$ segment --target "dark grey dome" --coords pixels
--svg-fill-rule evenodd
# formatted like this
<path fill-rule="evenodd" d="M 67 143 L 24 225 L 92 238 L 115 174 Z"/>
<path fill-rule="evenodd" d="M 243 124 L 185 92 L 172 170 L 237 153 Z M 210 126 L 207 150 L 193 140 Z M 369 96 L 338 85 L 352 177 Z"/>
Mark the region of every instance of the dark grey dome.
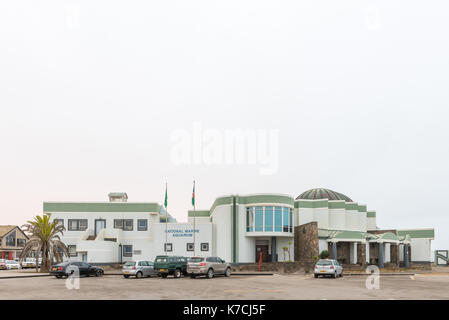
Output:
<path fill-rule="evenodd" d="M 300 199 L 315 200 L 320 199 L 339 200 L 343 200 L 347 202 L 353 202 L 350 198 L 343 194 L 334 191 L 329 189 L 321 188 L 315 188 L 304 192 L 297 197 L 296 200 Z"/>

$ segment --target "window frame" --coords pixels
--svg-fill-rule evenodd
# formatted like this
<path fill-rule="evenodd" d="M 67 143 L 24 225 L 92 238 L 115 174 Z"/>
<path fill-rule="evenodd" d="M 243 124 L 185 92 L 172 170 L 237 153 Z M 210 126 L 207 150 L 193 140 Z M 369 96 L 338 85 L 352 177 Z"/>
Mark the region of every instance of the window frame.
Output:
<path fill-rule="evenodd" d="M 190 252 L 194 251 L 194 243 L 186 243 L 186 251 Z"/>
<path fill-rule="evenodd" d="M 88 229 L 88 219 L 68 219 L 68 231 L 84 231 Z M 81 222 L 84 222 L 85 220 L 85 227 L 83 228 L 81 228 Z M 73 228 L 71 224 L 74 222 L 76 222 L 76 228 Z"/>
<path fill-rule="evenodd" d="M 201 246 L 201 251 L 206 252 L 210 251 L 209 250 L 209 243 L 207 242 L 203 242 L 205 243 L 201 243 L 200 248 Z M 203 246 L 206 246 L 206 250 L 204 250 Z"/>
<path fill-rule="evenodd" d="M 77 257 L 78 254 L 76 250 L 76 245 L 67 245 L 68 255 L 70 257 Z M 71 248 L 74 248 L 74 253 L 71 252 Z"/>
<path fill-rule="evenodd" d="M 148 231 L 148 219 L 138 219 L 137 222 L 137 230 L 140 231 Z M 140 225 L 141 222 L 145 221 L 143 222 L 145 222 L 145 226 L 142 228 Z"/>
<path fill-rule="evenodd" d="M 132 257 L 133 255 L 133 245 L 123 245 L 122 248 L 122 256 L 125 257 Z M 129 253 L 124 249 L 129 249 L 130 247 L 130 251 Z"/>
<path fill-rule="evenodd" d="M 173 250 L 173 244 L 171 243 L 164 243 L 164 252 L 172 252 Z M 170 250 L 167 249 L 170 248 Z"/>

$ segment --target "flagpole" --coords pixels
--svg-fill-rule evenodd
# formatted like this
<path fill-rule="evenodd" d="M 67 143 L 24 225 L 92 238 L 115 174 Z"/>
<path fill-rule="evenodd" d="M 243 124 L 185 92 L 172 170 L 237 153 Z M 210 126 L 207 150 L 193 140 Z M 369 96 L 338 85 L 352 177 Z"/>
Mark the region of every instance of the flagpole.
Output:
<path fill-rule="evenodd" d="M 193 202 L 194 216 L 193 233 L 194 249 L 193 256 L 196 256 L 196 240 L 195 242 L 196 236 L 195 238 L 196 230 L 196 214 L 195 209 L 196 205 L 195 192 L 195 179 L 194 181 L 194 185 L 193 189 L 194 189 L 193 197 L 194 201 Z"/>
<path fill-rule="evenodd" d="M 167 230 L 168 224 L 168 215 L 167 204 L 168 206 L 167 197 L 167 191 L 168 193 L 167 186 L 167 181 L 166 184 L 166 188 L 164 204 L 165 208 L 165 214 L 166 218 L 165 220 L 166 226 L 165 231 L 166 231 L 165 235 L 165 239 L 164 250 L 165 254 L 167 254 L 167 238 L 168 234 Z"/>

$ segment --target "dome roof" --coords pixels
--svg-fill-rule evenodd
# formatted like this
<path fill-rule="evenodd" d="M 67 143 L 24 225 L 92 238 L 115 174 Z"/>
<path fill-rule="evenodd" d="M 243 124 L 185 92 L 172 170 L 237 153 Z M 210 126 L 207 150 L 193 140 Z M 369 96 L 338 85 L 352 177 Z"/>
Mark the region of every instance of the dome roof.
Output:
<path fill-rule="evenodd" d="M 353 202 L 350 198 L 343 194 L 333 191 L 329 189 L 321 188 L 315 188 L 304 192 L 297 197 L 296 200 L 300 199 L 315 200 L 320 199 L 339 200 L 343 200 L 347 202 Z"/>

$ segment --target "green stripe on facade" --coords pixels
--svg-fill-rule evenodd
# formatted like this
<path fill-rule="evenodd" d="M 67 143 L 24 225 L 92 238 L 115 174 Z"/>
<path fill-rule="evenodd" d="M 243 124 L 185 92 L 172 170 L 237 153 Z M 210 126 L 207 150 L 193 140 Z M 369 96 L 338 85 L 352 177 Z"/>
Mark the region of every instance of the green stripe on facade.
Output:
<path fill-rule="evenodd" d="M 237 202 L 239 204 L 243 204 L 264 203 L 275 203 L 284 204 L 292 206 L 294 205 L 294 201 L 292 197 L 288 196 L 280 195 L 273 195 L 267 194 L 266 195 L 262 195 L 240 196 L 236 196 Z"/>
<path fill-rule="evenodd" d="M 367 217 L 376 217 L 376 212 L 374 211 L 368 211 L 367 213 Z"/>
<path fill-rule="evenodd" d="M 407 234 L 410 235 L 411 238 L 434 238 L 435 234 L 434 233 L 434 229 L 413 229 L 409 230 L 398 230 L 398 235 L 401 236 L 406 236 Z"/>
<path fill-rule="evenodd" d="M 118 202 L 114 203 L 62 203 L 44 202 L 43 207 L 43 212 L 154 212 L 159 213 L 161 206 L 156 203 L 122 203 Z"/>
<path fill-rule="evenodd" d="M 228 205 L 232 204 L 232 196 L 227 196 L 225 197 L 221 197 L 216 199 L 213 204 L 210 210 L 210 212 L 213 212 L 216 207 L 222 205 Z"/>
<path fill-rule="evenodd" d="M 348 210 L 358 210 L 358 204 L 356 203 L 346 203 L 345 205 L 345 209 Z"/>
<path fill-rule="evenodd" d="M 298 202 L 297 200 L 298 206 L 298 208 L 327 208 L 328 206 L 328 202 L 327 200 L 309 201 L 299 200 Z"/>
<path fill-rule="evenodd" d="M 210 215 L 210 211 L 206 210 L 200 210 L 192 211 L 194 210 L 189 210 L 188 213 L 188 217 L 209 217 Z"/>
<path fill-rule="evenodd" d="M 328 204 L 328 208 L 331 209 L 344 209 L 345 207 L 345 202 L 343 201 L 329 201 Z"/>
<path fill-rule="evenodd" d="M 361 212 L 366 212 L 367 210 L 367 206 L 365 205 L 358 205 L 358 211 Z"/>

